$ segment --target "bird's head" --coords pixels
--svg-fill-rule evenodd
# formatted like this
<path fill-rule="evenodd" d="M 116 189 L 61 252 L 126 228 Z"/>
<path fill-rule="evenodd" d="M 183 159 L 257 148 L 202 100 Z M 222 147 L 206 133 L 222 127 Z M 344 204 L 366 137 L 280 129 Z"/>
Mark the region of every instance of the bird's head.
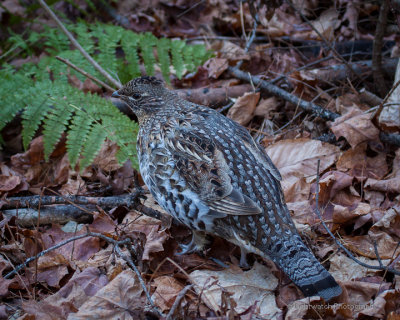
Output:
<path fill-rule="evenodd" d="M 159 80 L 154 77 L 143 76 L 132 80 L 127 83 L 120 89 L 112 94 L 112 97 L 117 98 L 123 101 L 127 104 L 140 120 L 149 116 L 164 107 L 166 102 L 167 102 L 173 93 L 165 88 L 163 81 Z"/>

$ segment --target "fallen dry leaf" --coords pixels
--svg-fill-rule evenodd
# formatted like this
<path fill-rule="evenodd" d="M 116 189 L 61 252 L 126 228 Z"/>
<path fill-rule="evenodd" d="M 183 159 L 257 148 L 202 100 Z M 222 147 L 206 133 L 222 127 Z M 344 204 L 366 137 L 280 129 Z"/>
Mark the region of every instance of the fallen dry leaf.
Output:
<path fill-rule="evenodd" d="M 338 304 L 325 304 L 320 297 L 309 297 L 289 303 L 288 310 L 286 315 L 285 320 L 312 319 L 330 319 L 343 318 L 343 313 L 341 317 L 336 317 L 337 313 L 341 313 L 341 311 Z"/>
<path fill-rule="evenodd" d="M 329 171 L 320 178 L 319 193 L 320 204 L 322 205 L 326 204 L 340 191 L 351 186 L 353 181 L 353 177 L 344 173 L 337 171 Z M 315 190 L 312 191 L 315 192 Z"/>
<path fill-rule="evenodd" d="M 361 216 L 366 215 L 370 213 L 371 209 L 370 205 L 366 203 L 361 202 L 357 204 L 356 208 L 352 209 L 352 211 L 349 207 L 345 207 L 340 205 L 334 204 L 333 212 L 333 216 L 332 219 L 334 223 L 340 224 L 344 224 L 349 221 L 351 221 Z"/>
<path fill-rule="evenodd" d="M 363 142 L 372 141 L 379 141 L 379 130 L 375 127 L 371 121 L 371 113 L 364 113 L 356 107 L 349 110 L 350 111 L 338 118 L 332 123 L 331 130 L 335 134 L 336 138 L 344 137 L 348 141 L 352 148 L 354 148 Z"/>
<path fill-rule="evenodd" d="M 116 154 L 118 150 L 118 147 L 116 143 L 111 141 L 107 138 L 106 140 L 103 144 L 98 154 L 95 159 L 94 159 L 92 164 L 99 167 L 102 170 L 107 173 L 113 171 L 117 170 L 121 165 L 118 162 L 116 158 Z"/>
<path fill-rule="evenodd" d="M 337 147 L 330 144 L 319 141 L 306 138 L 301 138 L 299 139 L 289 139 L 280 141 L 267 147 L 266 150 L 271 159 L 281 173 L 283 179 L 294 174 L 301 174 L 301 176 L 305 177 L 307 182 L 309 182 L 315 179 L 318 159 L 321 159 L 320 172 L 322 172 L 328 168 L 333 164 L 340 154 L 340 149 Z"/>
<path fill-rule="evenodd" d="M 258 102 L 260 97 L 260 93 L 259 92 L 255 93 L 246 93 L 242 96 L 237 99 L 235 103 L 230 109 L 227 116 L 233 120 L 244 126 L 247 125 L 252 118 Z"/>
<path fill-rule="evenodd" d="M 283 178 L 282 185 L 285 195 L 286 202 L 292 202 L 306 200 L 309 198 L 310 190 L 310 182 L 316 178 L 318 158 L 321 162 L 320 167 L 320 172 L 322 172 L 331 166 L 336 161 L 340 154 L 340 149 L 333 145 L 316 140 L 312 140 L 307 138 L 302 138 L 298 139 L 288 139 L 280 141 L 267 147 L 266 150 L 271 159 L 279 170 Z"/>
<path fill-rule="evenodd" d="M 86 237 L 69 243 L 52 251 L 60 254 L 67 259 L 76 260 L 81 260 L 86 261 L 99 251 L 100 247 L 100 240 L 95 237 Z M 51 247 L 62 241 L 70 238 L 74 236 L 86 233 L 85 229 L 75 233 L 66 233 L 58 226 L 54 224 L 51 228 L 42 233 L 41 237 L 44 249 Z"/>
<path fill-rule="evenodd" d="M 376 258 L 376 256 L 373 243 L 372 244 L 371 239 L 376 241 L 378 252 L 381 259 L 389 259 L 396 255 L 399 251 L 398 242 L 386 233 L 387 232 L 380 231 L 371 232 L 367 235 L 357 236 L 343 236 L 343 243 L 345 247 L 354 252 L 365 257 L 372 258 Z"/>
<path fill-rule="evenodd" d="M 373 297 L 378 294 L 382 284 L 378 283 L 365 282 L 359 281 L 347 281 L 341 283 L 347 292 L 348 296 L 348 301 L 345 306 L 352 311 L 355 320 L 360 311 L 364 312 L 370 308 L 371 303 Z"/>
<path fill-rule="evenodd" d="M 257 306 L 256 314 L 262 317 L 270 319 L 278 319 L 281 315 L 281 311 L 276 305 L 274 291 L 279 281 L 273 276 L 268 268 L 256 262 L 251 270 L 245 272 L 235 266 L 220 271 L 196 270 L 190 274 L 190 278 L 195 285 L 195 289 L 199 294 L 202 293 L 201 297 L 205 304 L 216 312 L 220 312 L 222 303 L 221 294 L 224 290 L 233 295 L 231 297 L 236 303 L 235 311 L 239 313 L 243 312 L 250 307 L 256 302 Z"/>
<path fill-rule="evenodd" d="M 109 283 L 96 292 L 96 294 L 85 301 L 76 313 L 70 314 L 68 318 L 69 320 L 92 319 L 140 319 L 139 317 L 143 312 L 144 302 L 141 298 L 142 292 L 143 290 L 135 273 L 130 270 L 125 270 Z"/>
<path fill-rule="evenodd" d="M 317 223 L 318 219 L 317 215 L 313 211 L 309 201 L 307 200 L 303 200 L 305 201 L 288 202 L 287 205 L 289 210 L 293 212 L 292 217 L 295 223 L 299 223 L 304 224 L 313 225 Z"/>
<path fill-rule="evenodd" d="M 325 40 L 331 41 L 334 40 L 334 36 L 335 36 L 334 32 L 340 25 L 340 20 L 338 19 L 339 13 L 335 8 L 329 8 L 321 13 L 317 19 L 311 22 L 315 28 L 319 33 L 313 30 L 310 37 L 318 40 Z M 324 39 L 321 39 L 320 34 L 321 34 Z"/>
<path fill-rule="evenodd" d="M 179 293 L 184 287 L 181 283 L 174 278 L 170 276 L 161 276 L 154 279 L 152 286 L 154 286 L 156 289 L 152 296 L 154 302 L 163 312 L 171 309 L 172 306 L 176 298 Z"/>
<path fill-rule="evenodd" d="M 379 122 L 382 127 L 390 128 L 392 130 L 399 130 L 400 128 L 400 87 L 396 87 L 387 100 L 386 103 L 379 116 Z M 395 77 L 393 84 L 394 85 L 400 81 L 400 59 L 397 65 Z"/>
<path fill-rule="evenodd" d="M 5 192 L 10 191 L 17 187 L 21 182 L 21 177 L 17 176 L 8 176 L 0 175 L 0 192 Z"/>
<path fill-rule="evenodd" d="M 237 45 L 229 41 L 218 41 L 213 44 L 212 48 L 215 49 L 219 50 L 221 54 L 221 58 L 227 59 L 227 60 L 232 62 L 242 60 L 249 60 L 250 58 L 249 54 L 244 51 L 244 49 Z"/>
<path fill-rule="evenodd" d="M 81 272 L 76 271 L 71 279 L 57 292 L 43 300 L 38 302 L 34 300 L 23 301 L 22 306 L 24 311 L 29 315 L 35 316 L 36 319 L 41 319 L 45 320 L 50 319 L 66 319 L 71 312 L 76 312 L 87 299 L 95 294 L 104 286 L 108 283 L 107 276 L 103 274 L 101 270 L 97 268 L 88 267 Z"/>
<path fill-rule="evenodd" d="M 142 216 L 137 212 L 130 212 L 125 218 L 123 223 L 127 225 L 124 231 L 128 233 L 135 232 L 140 232 L 146 235 L 146 242 L 144 248 L 142 259 L 145 260 L 150 260 L 150 254 L 164 251 L 163 244 L 169 237 L 165 229 L 161 225 L 161 221 L 155 219 L 147 216 Z"/>
<path fill-rule="evenodd" d="M 385 153 L 379 153 L 374 157 L 368 157 L 366 153 L 367 144 L 361 144 L 354 148 L 346 151 L 341 155 L 336 164 L 337 170 L 345 172 L 349 175 L 357 178 L 361 180 L 366 178 L 381 179 L 387 174 L 388 170 Z"/>
<path fill-rule="evenodd" d="M 346 255 L 342 253 L 338 253 L 333 255 L 329 259 L 330 263 L 330 267 L 329 271 L 336 280 L 343 281 L 350 281 L 359 278 L 367 277 L 367 276 L 376 274 L 377 270 L 368 269 L 361 266 L 356 262 L 351 259 Z M 356 258 L 364 263 L 375 266 L 379 265 L 378 259 L 371 259 L 364 257 L 360 256 Z M 383 264 L 386 265 L 390 260 L 382 260 Z"/>
<path fill-rule="evenodd" d="M 207 70 L 210 77 L 216 79 L 229 67 L 228 61 L 227 59 L 219 58 L 210 58 L 204 65 L 204 66 Z"/>
<path fill-rule="evenodd" d="M 254 116 L 258 116 L 263 117 L 269 119 L 271 118 L 271 113 L 277 109 L 280 105 L 281 104 L 275 96 L 264 99 L 261 99 L 256 107 L 256 108 L 254 112 Z"/>
<path fill-rule="evenodd" d="M 392 312 L 397 314 L 392 315 L 392 319 L 398 319 L 399 313 L 398 313 L 400 305 L 399 300 L 400 302 L 400 295 L 399 291 L 391 290 L 387 290 L 381 294 L 373 300 L 372 304 L 369 308 L 361 309 L 360 316 L 364 315 L 367 317 L 372 317 L 376 319 L 384 319 L 386 314 L 390 314 Z M 386 319 L 390 319 L 389 315 Z"/>

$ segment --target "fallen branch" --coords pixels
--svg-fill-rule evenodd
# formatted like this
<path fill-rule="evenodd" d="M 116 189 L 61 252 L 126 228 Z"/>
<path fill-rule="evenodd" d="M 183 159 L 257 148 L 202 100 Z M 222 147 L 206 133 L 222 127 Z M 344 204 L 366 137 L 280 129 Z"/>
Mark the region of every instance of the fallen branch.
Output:
<path fill-rule="evenodd" d="M 246 72 L 242 71 L 235 67 L 229 67 L 228 70 L 230 72 L 236 77 L 241 80 L 248 82 L 253 83 L 258 86 L 263 90 L 269 93 L 279 97 L 285 100 L 298 106 L 304 110 L 315 115 L 316 116 L 326 120 L 333 121 L 341 115 L 330 111 L 322 107 L 311 102 L 307 102 L 288 92 L 262 79 L 258 76 L 253 76 Z M 400 135 L 391 133 L 387 133 L 381 132 L 380 135 L 381 140 L 392 145 L 400 147 Z"/>
<path fill-rule="evenodd" d="M 388 89 L 385 83 L 384 72 L 382 66 L 382 54 L 383 40 L 387 23 L 388 16 L 389 10 L 389 0 L 384 0 L 380 2 L 380 10 L 376 28 L 373 45 L 372 67 L 374 82 L 379 91 L 380 95 L 383 97 L 387 93 Z"/>
<path fill-rule="evenodd" d="M 51 206 L 41 206 L 40 211 L 40 218 L 39 215 L 39 210 L 31 208 L 25 208 L 2 210 L 3 214 L 7 219 L 11 219 L 11 217 L 16 217 L 16 222 L 19 227 L 30 228 L 36 227 L 39 220 L 39 225 L 47 225 L 55 223 L 62 225 L 67 223 L 70 221 L 74 221 L 78 223 L 93 223 L 93 215 L 87 212 L 97 210 L 94 206 L 90 207 L 86 206 L 83 209 L 72 205 L 53 205 Z"/>
<path fill-rule="evenodd" d="M 3 204 L 2 209 L 31 208 L 38 208 L 40 204 L 41 206 L 59 204 L 63 204 L 88 205 L 99 206 L 107 209 L 119 206 L 126 206 L 130 208 L 137 206 L 137 199 L 145 194 L 143 190 L 136 190 L 131 194 L 127 194 L 118 196 L 102 197 L 70 196 L 41 196 L 13 197 L 4 199 L 5 203 Z"/>
<path fill-rule="evenodd" d="M 351 75 L 347 66 L 343 64 L 339 64 L 335 65 L 331 65 L 326 67 L 313 69 L 305 71 L 316 79 L 320 81 L 329 82 L 337 82 L 342 81 L 350 77 Z M 369 75 L 373 73 L 372 66 L 372 60 L 362 60 L 349 63 L 350 68 L 356 73 L 365 76 Z M 397 64 L 399 58 L 392 58 L 383 60 L 382 68 L 389 74 L 393 74 Z"/>
<path fill-rule="evenodd" d="M 92 216 L 89 212 L 97 210 L 96 207 L 107 209 L 123 206 L 130 210 L 136 210 L 145 215 L 161 221 L 166 221 L 170 217 L 139 202 L 139 198 L 143 197 L 144 191 L 139 188 L 131 194 L 117 196 L 103 197 L 67 196 L 40 196 L 16 197 L 6 198 L 1 208 L 6 214 L 19 216 L 17 217 L 23 221 L 17 221 L 18 224 L 25 227 L 31 227 L 38 218 L 38 213 L 35 209 L 41 207 L 40 218 L 40 224 L 44 224 L 57 223 L 62 224 L 72 220 L 80 223 L 84 223 L 88 220 L 92 220 Z M 171 223 L 178 225 L 181 224 L 174 218 Z M 29 213 L 29 216 L 25 217 L 21 213 Z M 70 213 L 64 214 L 63 210 Z"/>
<path fill-rule="evenodd" d="M 251 82 L 258 86 L 263 90 L 274 95 L 279 97 L 298 106 L 304 110 L 324 119 L 332 121 L 339 117 L 340 115 L 323 108 L 311 102 L 307 102 L 288 92 L 268 82 L 263 80 L 258 76 L 253 76 L 245 72 L 240 70 L 236 67 L 229 67 L 228 70 L 237 78 L 247 82 Z"/>

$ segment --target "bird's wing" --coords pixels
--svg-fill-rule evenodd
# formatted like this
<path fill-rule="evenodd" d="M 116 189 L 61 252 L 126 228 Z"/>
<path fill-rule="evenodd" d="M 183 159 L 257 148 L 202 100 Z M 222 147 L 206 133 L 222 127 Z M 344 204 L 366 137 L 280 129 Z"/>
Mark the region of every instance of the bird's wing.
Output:
<path fill-rule="evenodd" d="M 184 178 L 190 190 L 198 195 L 201 200 L 207 204 L 214 216 L 222 217 L 228 215 L 253 215 L 262 213 L 261 208 L 251 199 L 240 191 L 234 188 L 229 177 L 229 168 L 223 155 L 214 142 L 203 132 L 196 132 L 179 128 L 175 128 L 170 134 L 164 136 L 165 146 L 169 151 L 173 158 L 175 163 L 175 168 L 178 172 L 180 176 Z"/>

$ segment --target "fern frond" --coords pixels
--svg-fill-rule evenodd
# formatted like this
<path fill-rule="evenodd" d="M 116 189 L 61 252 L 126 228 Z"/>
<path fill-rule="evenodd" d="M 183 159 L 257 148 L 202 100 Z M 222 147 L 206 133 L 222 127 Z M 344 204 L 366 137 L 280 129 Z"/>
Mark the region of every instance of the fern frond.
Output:
<path fill-rule="evenodd" d="M 155 36 L 150 33 L 144 33 L 140 38 L 139 44 L 140 44 L 141 53 L 146 71 L 147 75 L 153 75 L 154 73 L 154 65 L 156 62 L 156 60 L 154 56 L 153 48 L 156 43 L 157 39 Z"/>
<path fill-rule="evenodd" d="M 99 151 L 103 142 L 106 140 L 107 132 L 100 123 L 94 123 L 91 127 L 89 134 L 87 135 L 87 139 L 91 143 L 86 143 L 83 150 L 82 155 L 82 159 L 80 165 L 81 170 L 91 164 L 94 159 Z"/>
<path fill-rule="evenodd" d="M 98 47 L 99 53 L 96 57 L 96 61 L 101 65 L 105 67 L 110 74 L 116 74 L 117 66 L 116 49 L 121 37 L 121 31 L 114 28 L 114 26 L 100 24 L 96 24 L 93 28 L 93 25 L 91 34 L 98 39 Z"/>
<path fill-rule="evenodd" d="M 139 40 L 139 35 L 127 30 L 123 35 L 121 42 L 122 48 L 125 54 L 125 58 L 128 64 L 126 70 L 128 75 L 125 80 L 122 76 L 120 76 L 121 80 L 125 82 L 133 78 L 137 77 L 141 75 L 139 64 L 138 48 Z"/>
<path fill-rule="evenodd" d="M 25 105 L 23 102 L 24 98 L 21 92 L 15 88 L 15 83 L 11 75 L 7 71 L 3 70 L 0 74 L 0 108 L 1 112 L 0 123 L 0 130 L 4 128 L 4 126 L 14 118 L 17 113 L 25 107 Z M 24 77 L 19 76 L 16 80 L 24 83 Z"/>
<path fill-rule="evenodd" d="M 181 79 L 185 67 L 182 52 L 182 50 L 185 45 L 185 42 L 179 40 L 175 40 L 171 42 L 171 47 L 172 63 L 176 72 L 177 79 Z"/>
<path fill-rule="evenodd" d="M 37 85 L 33 87 L 41 90 L 37 92 L 36 96 L 33 91 L 32 94 L 27 100 L 26 107 L 22 115 L 22 123 L 23 127 L 22 134 L 23 145 L 26 150 L 34 135 L 38 129 L 48 111 L 49 111 L 48 102 L 49 97 L 48 94 L 47 89 L 44 83 L 37 83 Z"/>
<path fill-rule="evenodd" d="M 51 99 L 55 105 L 46 116 L 43 127 L 44 143 L 44 148 L 45 160 L 48 161 L 49 157 L 55 146 L 60 139 L 62 134 L 65 130 L 72 113 L 73 108 L 69 106 L 65 100 L 59 99 L 52 97 Z"/>
<path fill-rule="evenodd" d="M 77 107 L 76 106 L 76 111 L 71 121 L 68 132 L 66 145 L 68 153 L 69 161 L 72 167 L 75 166 L 84 146 L 87 141 L 89 132 L 91 128 L 92 123 L 88 117 L 87 113 Z"/>
<path fill-rule="evenodd" d="M 120 146 L 117 155 L 119 161 L 131 160 L 133 165 L 137 167 L 137 160 L 135 142 L 139 127 L 108 101 L 95 94 L 85 94 L 70 85 L 67 80 L 71 74 L 84 81 L 84 76 L 55 59 L 55 55 L 60 55 L 99 79 L 103 79 L 99 72 L 75 50 L 71 50 L 67 38 L 55 28 L 46 27 L 43 33 L 31 32 L 26 41 L 22 36 L 14 36 L 7 47 L 20 47 L 24 53 L 34 52 L 36 43 L 45 44 L 46 50 L 50 55 L 41 59 L 37 65 L 30 63 L 24 64 L 17 72 L 12 66 L 4 65 L 0 71 L 0 129 L 13 119 L 21 109 L 23 129 L 22 133 L 23 145 L 27 147 L 39 128 L 43 127 L 45 153 L 46 160 L 65 131 L 67 139 L 67 151 L 71 165 L 76 164 L 81 156 L 80 166 L 81 170 L 92 162 L 106 136 Z M 97 62 L 107 68 L 109 72 L 118 76 L 125 82 L 141 74 L 140 63 L 144 64 L 147 74 L 153 75 L 157 62 L 164 77 L 168 83 L 172 63 L 177 77 L 181 78 L 185 70 L 193 70 L 211 55 L 202 45 L 191 46 L 180 40 L 158 39 L 150 33 L 138 34 L 118 26 L 99 24 L 92 25 L 79 21 L 76 25 L 67 25 L 68 29 L 75 33 L 78 40 Z M 116 53 L 122 47 L 123 55 Z"/>
<path fill-rule="evenodd" d="M 170 40 L 166 38 L 162 38 L 157 41 L 157 48 L 158 58 L 160 66 L 161 71 L 164 78 L 168 83 L 170 83 L 169 79 L 170 69 L 170 62 L 169 51 L 171 42 Z"/>
<path fill-rule="evenodd" d="M 193 46 L 184 46 L 182 53 L 183 53 L 183 57 L 186 68 L 189 72 L 190 72 L 194 71 L 197 65 L 194 63 L 194 59 L 193 54 L 195 47 Z"/>

